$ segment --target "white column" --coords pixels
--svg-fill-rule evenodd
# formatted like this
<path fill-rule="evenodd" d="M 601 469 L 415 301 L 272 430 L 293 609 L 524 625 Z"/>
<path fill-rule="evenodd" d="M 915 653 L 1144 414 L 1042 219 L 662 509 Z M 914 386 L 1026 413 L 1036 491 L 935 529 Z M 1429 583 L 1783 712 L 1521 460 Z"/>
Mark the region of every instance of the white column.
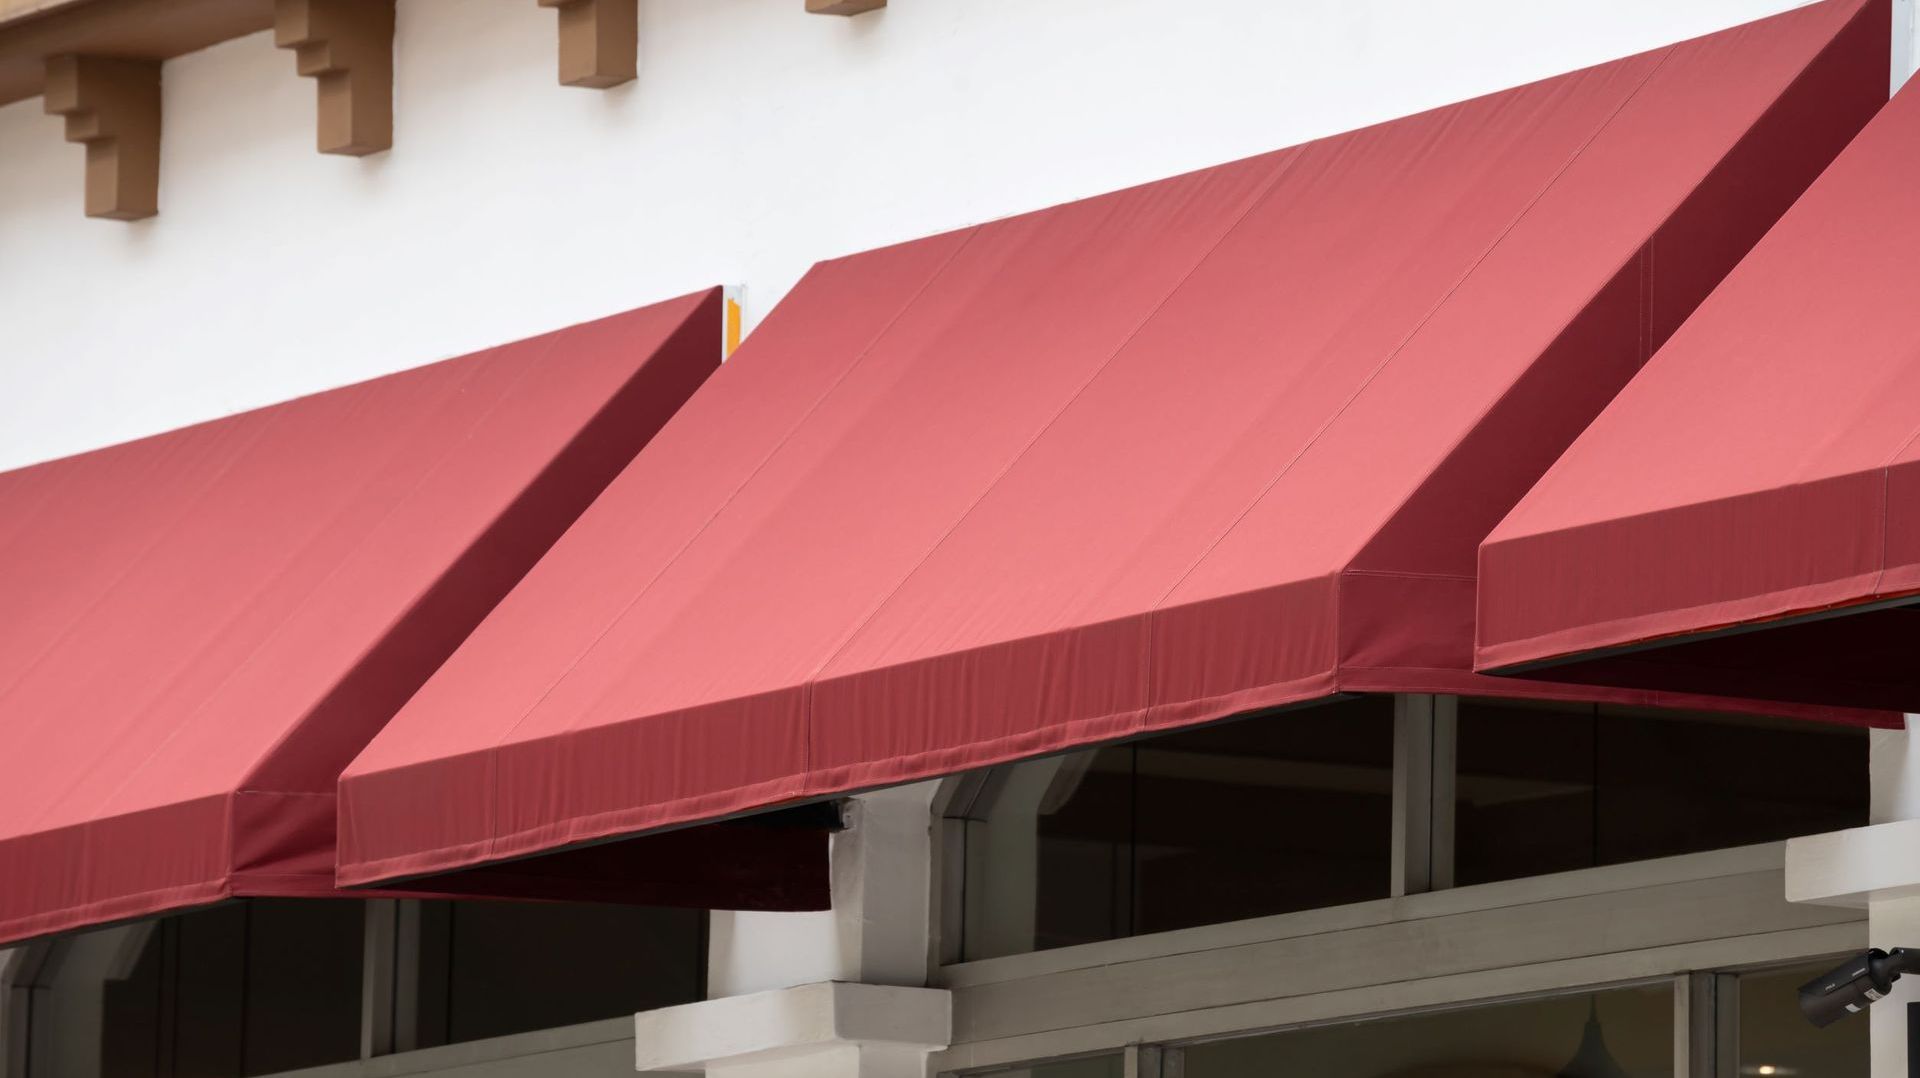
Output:
<path fill-rule="evenodd" d="M 849 800 L 845 809 L 846 828 L 831 839 L 833 909 L 816 913 L 776 913 L 752 911 L 715 911 L 712 915 L 709 954 L 709 996 L 717 998 L 822 981 L 844 981 L 911 986 L 925 985 L 930 961 L 932 877 L 932 801 L 939 784 L 931 782 L 868 793 Z"/>
<path fill-rule="evenodd" d="M 1920 948 L 1920 738 L 1913 735 L 1920 716 L 1908 715 L 1905 730 L 1873 731 L 1870 760 L 1871 801 L 1869 826 L 1789 840 L 1786 859 L 1786 889 L 1788 900 L 1867 909 L 1869 944 L 1880 949 Z M 1896 983 L 1892 994 L 1869 1008 L 1872 1078 L 1908 1078 L 1906 1004 L 1920 1001 L 1920 976 L 1910 976 Z"/>
<path fill-rule="evenodd" d="M 1890 80 L 1891 90 L 1896 93 L 1914 72 L 1920 49 L 1920 28 L 1916 19 L 1916 0 L 1892 0 L 1892 50 Z"/>
<path fill-rule="evenodd" d="M 946 1046 L 950 1036 L 950 995 L 925 986 L 931 963 L 932 801 L 939 784 L 924 783 L 861 795 L 846 804 L 846 828 L 831 841 L 832 910 L 815 913 L 716 911 L 711 918 L 708 1001 L 636 1015 L 636 1066 L 643 1071 L 696 1071 L 723 1078 L 924 1078 L 928 1053 Z"/>

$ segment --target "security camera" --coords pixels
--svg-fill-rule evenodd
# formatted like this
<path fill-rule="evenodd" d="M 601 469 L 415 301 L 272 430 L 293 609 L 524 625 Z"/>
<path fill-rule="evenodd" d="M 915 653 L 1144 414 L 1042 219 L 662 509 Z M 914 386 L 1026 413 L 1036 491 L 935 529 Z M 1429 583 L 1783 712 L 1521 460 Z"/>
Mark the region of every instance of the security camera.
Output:
<path fill-rule="evenodd" d="M 1900 948 L 1886 951 L 1871 949 L 1800 987 L 1798 991 L 1800 1009 L 1815 1027 L 1824 1027 L 1849 1014 L 1861 1011 L 1890 992 L 1893 984 L 1901 975 L 1920 968 L 1920 950 Z"/>

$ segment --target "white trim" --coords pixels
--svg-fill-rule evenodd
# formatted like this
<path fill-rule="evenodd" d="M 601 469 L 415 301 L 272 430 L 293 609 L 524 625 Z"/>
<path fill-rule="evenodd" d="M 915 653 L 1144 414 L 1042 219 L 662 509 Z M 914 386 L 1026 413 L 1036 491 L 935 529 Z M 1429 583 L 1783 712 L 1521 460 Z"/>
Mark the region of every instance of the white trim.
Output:
<path fill-rule="evenodd" d="M 456 1078 L 504 1073 L 498 1064 L 508 1062 L 520 1064 L 507 1073 L 539 1074 L 544 1078 L 570 1078 L 628 1072 L 634 1060 L 634 1021 L 630 1015 L 594 1022 L 466 1042 L 280 1073 L 273 1078 L 379 1078 L 430 1073 Z"/>
<path fill-rule="evenodd" d="M 944 966 L 934 974 L 934 985 L 956 989 L 1056 972 L 1343 930 L 1580 896 L 1619 892 L 1672 883 L 1780 870 L 1786 844 L 1774 842 L 1457 888 L 1423 894 L 1318 909 Z"/>
<path fill-rule="evenodd" d="M 1915 0 L 1892 0 L 1892 37 L 1890 83 L 1890 92 L 1898 92 L 1915 70 L 1916 52 L 1916 35 Z"/>
<path fill-rule="evenodd" d="M 658 1009 L 635 1015 L 635 1063 L 640 1071 L 708 1071 L 842 1054 L 847 1048 L 923 1058 L 928 1052 L 948 1045 L 952 1027 L 951 996 L 943 990 L 834 982 L 823 982 Z"/>
<path fill-rule="evenodd" d="M 1858 912 L 1789 904 L 1783 897 L 1783 843 L 1770 844 L 1465 888 L 947 967 L 940 982 L 955 990 L 955 1045 L 933 1057 L 940 1070 L 972 1069 L 1117 1049 L 1129 1044 L 1185 1041 L 1631 982 L 1655 981 L 1691 971 L 1778 964 L 1862 947 L 1866 926 Z M 1379 984 L 1383 969 L 1400 979 Z"/>
<path fill-rule="evenodd" d="M 1793 839 L 1787 841 L 1785 894 L 1792 901 L 1864 909 L 1872 902 L 1920 897 L 1920 819 L 1905 819 Z"/>
<path fill-rule="evenodd" d="M 1469 973 L 1142 1018 L 1121 1020 L 987 1041 L 961 1043 L 931 1058 L 938 1073 L 1002 1067 L 1030 1061 L 1107 1052 L 1127 1044 L 1149 1042 L 1184 1042 L 1491 1003 L 1517 998 L 1651 982 L 1671 975 L 1675 969 L 1778 964 L 1859 949 L 1865 940 L 1865 924 L 1849 923 Z"/>

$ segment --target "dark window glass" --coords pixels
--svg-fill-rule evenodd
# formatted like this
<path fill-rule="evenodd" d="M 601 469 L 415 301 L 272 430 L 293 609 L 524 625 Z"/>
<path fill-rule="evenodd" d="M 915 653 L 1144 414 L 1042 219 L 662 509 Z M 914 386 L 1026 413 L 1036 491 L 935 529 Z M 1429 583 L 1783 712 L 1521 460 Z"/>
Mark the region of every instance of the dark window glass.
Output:
<path fill-rule="evenodd" d="M 1615 707 L 1463 699 L 1459 702 L 1455 882 L 1467 884 L 1728 847 L 1864 825 L 1868 807 L 1866 731 L 1849 727 L 1753 717 Z"/>
<path fill-rule="evenodd" d="M 104 981 L 101 1073 L 109 1078 L 152 1078 L 193 1075 L 197 1078 L 235 1078 L 356 1059 L 359 1045 L 363 909 L 360 902 L 258 899 L 160 919 L 150 926 L 144 947 L 125 978 Z"/>
<path fill-rule="evenodd" d="M 244 1074 L 268 1074 L 359 1056 L 364 938 L 364 906 L 359 901 L 266 901 L 249 903 Z"/>
<path fill-rule="evenodd" d="M 103 983 L 102 1031 L 117 1031 L 100 1037 L 101 1073 L 105 1078 L 157 1078 L 162 1052 L 163 966 L 168 965 L 163 955 L 165 922 L 153 926 L 153 933 L 126 979 L 106 979 Z M 75 1067 L 72 1060 L 60 1060 L 68 1065 L 60 1069 L 84 1071 L 84 1067 Z M 40 1078 L 43 1069 L 30 1066 L 30 1078 Z"/>
<path fill-rule="evenodd" d="M 365 907 L 357 901 L 258 900 L 230 904 L 83 937 L 72 944 L 73 973 L 104 980 L 99 1013 L 48 1012 L 43 1034 L 60 1047 L 31 1076 L 99 1074 L 106 1078 L 243 1078 L 356 1059 L 360 1049 Z M 625 1016 L 634 1012 L 704 998 L 706 911 L 541 903 L 431 901 L 404 905 L 405 916 L 419 915 L 420 961 L 408 968 L 417 1023 L 395 1034 L 405 1048 L 439 1045 Z M 125 950 L 124 976 L 109 972 Z"/>
<path fill-rule="evenodd" d="M 1500 1005 L 1317 1028 L 1196 1045 L 1184 1051 L 1185 1078 L 1520 1078 L 1627 1078 L 1659 1078 L 1673 1074 L 1673 1006 L 1671 990 L 1664 985 L 1549 998 Z"/>
<path fill-rule="evenodd" d="M 422 1046 L 460 1042 L 629 1015 L 638 1011 L 703 999 L 706 955 L 706 911 L 604 905 L 442 901 L 423 904 L 420 1016 Z"/>
<path fill-rule="evenodd" d="M 360 1049 L 365 905 L 356 901 L 257 899 L 91 934 L 70 943 L 70 973 L 103 986 L 98 1013 L 49 1010 L 38 1033 L 59 1047 L 30 1076 L 99 1075 L 105 1078 L 244 1078 L 356 1059 Z M 416 1023 L 396 1034 L 404 1050 L 564 1026 L 704 998 L 706 911 L 553 903 L 429 901 L 403 904 L 403 917 L 418 917 L 420 955 L 402 978 L 415 985 Z"/>
<path fill-rule="evenodd" d="M 1866 1078 L 1870 1073 L 1870 1023 L 1858 1017 L 1818 1030 L 1802 1018 L 1797 1003 L 1797 987 L 1833 968 L 1839 957 L 1804 966 L 1744 974 L 1739 977 L 1738 996 L 1739 1073 L 1744 1076 L 1777 1076 L 1781 1078 Z"/>
<path fill-rule="evenodd" d="M 1382 897 L 1390 886 L 1392 740 L 1392 698 L 1368 697 L 1274 714 L 992 769 L 977 779 L 978 793 L 965 808 L 962 957 L 984 958 Z"/>
<path fill-rule="evenodd" d="M 184 915 L 163 925 L 166 963 L 172 967 L 171 991 L 163 994 L 163 1008 L 171 1002 L 172 1069 L 162 1068 L 162 1074 L 220 1076 L 244 1074 L 245 977 L 248 913 L 245 903 Z"/>
<path fill-rule="evenodd" d="M 1010 1070 L 987 1072 L 987 1075 L 1006 1075 L 1010 1078 L 1123 1078 L 1125 1072 L 1124 1057 L 1118 1053 L 1029 1065 Z"/>

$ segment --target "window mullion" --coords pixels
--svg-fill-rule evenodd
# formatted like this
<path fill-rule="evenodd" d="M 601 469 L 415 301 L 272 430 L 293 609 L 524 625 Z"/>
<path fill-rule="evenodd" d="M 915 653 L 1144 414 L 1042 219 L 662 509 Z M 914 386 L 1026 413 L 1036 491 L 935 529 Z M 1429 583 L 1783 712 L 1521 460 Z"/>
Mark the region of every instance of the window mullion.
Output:
<path fill-rule="evenodd" d="M 364 933 L 360 1052 L 362 1059 L 393 1053 L 393 1029 L 395 980 L 397 899 L 371 899 L 364 903 Z"/>
<path fill-rule="evenodd" d="M 1439 695 L 1432 698 L 1432 733 L 1429 826 L 1429 885 L 1432 890 L 1453 888 L 1455 880 L 1455 816 L 1457 796 L 1458 756 L 1458 696 Z"/>
<path fill-rule="evenodd" d="M 1394 699 L 1394 732 L 1392 792 L 1393 812 L 1391 893 L 1395 898 L 1433 889 L 1433 820 L 1435 761 L 1434 757 L 1435 697 L 1429 694 L 1397 694 Z"/>
<path fill-rule="evenodd" d="M 1738 1073 L 1739 1015 L 1738 978 L 1733 975 L 1709 972 L 1693 972 L 1675 977 L 1675 1078 L 1734 1078 Z"/>

